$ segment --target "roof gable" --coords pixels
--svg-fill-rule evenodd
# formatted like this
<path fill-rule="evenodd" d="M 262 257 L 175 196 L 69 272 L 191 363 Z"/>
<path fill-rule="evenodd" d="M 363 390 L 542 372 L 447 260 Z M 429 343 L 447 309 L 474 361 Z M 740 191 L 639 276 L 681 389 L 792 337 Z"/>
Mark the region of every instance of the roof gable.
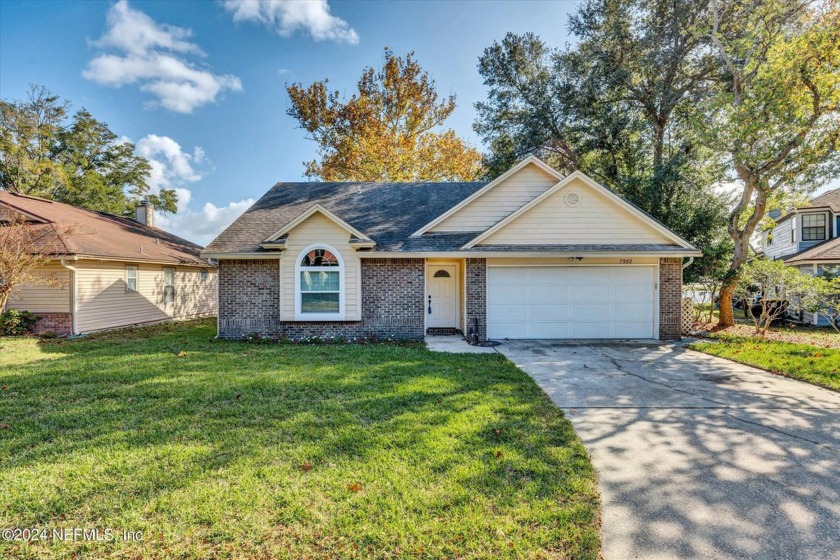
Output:
<path fill-rule="evenodd" d="M 372 241 L 369 237 L 352 226 L 319 204 L 315 204 L 301 214 L 296 218 L 265 239 L 262 243 L 270 243 L 276 241 L 290 232 L 299 225 L 315 214 L 318 213 L 348 232 L 352 236 L 365 241 Z"/>
<path fill-rule="evenodd" d="M 535 244 L 539 245 L 616 243 L 669 244 L 689 249 L 695 249 L 692 245 L 639 209 L 596 182 L 580 171 L 576 171 L 492 227 L 475 237 L 462 248 L 467 249 L 480 245 Z"/>
<path fill-rule="evenodd" d="M 428 232 L 459 231 L 482 231 L 514 211 L 530 200 L 542 193 L 562 178 L 561 174 L 539 159 L 533 156 L 529 156 L 495 179 L 412 234 L 413 238 Z"/>

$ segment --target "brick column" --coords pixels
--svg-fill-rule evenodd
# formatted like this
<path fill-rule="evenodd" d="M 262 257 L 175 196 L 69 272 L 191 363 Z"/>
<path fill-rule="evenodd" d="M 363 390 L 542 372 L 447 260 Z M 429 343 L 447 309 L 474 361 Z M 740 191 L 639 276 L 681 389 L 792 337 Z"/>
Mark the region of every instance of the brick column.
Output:
<path fill-rule="evenodd" d="M 466 263 L 466 277 L 465 281 L 466 293 L 466 330 L 465 335 L 470 339 L 475 333 L 475 322 L 478 318 L 478 336 L 481 341 L 486 340 L 486 259 L 467 258 Z"/>
<path fill-rule="evenodd" d="M 682 258 L 661 258 L 659 269 L 659 338 L 664 340 L 681 338 L 682 282 Z"/>

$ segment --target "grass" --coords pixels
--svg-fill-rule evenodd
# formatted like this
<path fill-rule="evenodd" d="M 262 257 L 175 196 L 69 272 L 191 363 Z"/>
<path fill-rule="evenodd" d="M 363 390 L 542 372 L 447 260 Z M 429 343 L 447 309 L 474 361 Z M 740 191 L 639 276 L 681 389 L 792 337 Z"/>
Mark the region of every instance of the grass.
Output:
<path fill-rule="evenodd" d="M 720 332 L 710 334 L 709 338 L 714 340 L 692 343 L 690 348 L 807 382 L 840 391 L 840 349 L 794 342 L 787 342 L 779 340 L 740 336 Z"/>
<path fill-rule="evenodd" d="M 213 340 L 213 321 L 123 331 L 79 340 L 5 339 L 0 348 L 0 527 L 83 528 L 142 531 L 142 541 L 53 541 L 29 543 L 0 541 L 0 558 L 595 558 L 599 556 L 599 503 L 593 467 L 568 421 L 528 377 L 499 355 L 444 355 L 411 345 L 328 346 L 258 345 Z"/>

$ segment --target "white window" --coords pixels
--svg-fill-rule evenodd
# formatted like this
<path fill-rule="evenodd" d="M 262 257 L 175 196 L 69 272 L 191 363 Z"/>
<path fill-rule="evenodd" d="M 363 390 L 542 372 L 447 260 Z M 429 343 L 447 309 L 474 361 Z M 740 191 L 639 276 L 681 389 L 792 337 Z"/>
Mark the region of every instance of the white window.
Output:
<path fill-rule="evenodd" d="M 806 214 L 802 216 L 802 241 L 821 241 L 826 239 L 826 224 L 827 222 L 825 214 Z"/>
<path fill-rule="evenodd" d="M 296 295 L 295 312 L 297 320 L 342 320 L 344 316 L 344 265 L 341 256 L 333 248 L 326 246 L 312 246 L 303 251 L 298 257 L 296 265 Z"/>
<path fill-rule="evenodd" d="M 163 271 L 164 286 L 163 295 L 163 300 L 164 304 L 170 304 L 174 303 L 176 294 L 175 289 L 175 268 L 164 268 Z"/>
<path fill-rule="evenodd" d="M 208 277 L 209 273 L 208 273 L 207 269 L 202 268 L 199 272 L 199 279 L 202 281 L 206 281 Z"/>
<path fill-rule="evenodd" d="M 126 268 L 126 291 L 137 291 L 138 277 L 138 270 L 137 266 L 128 265 Z"/>

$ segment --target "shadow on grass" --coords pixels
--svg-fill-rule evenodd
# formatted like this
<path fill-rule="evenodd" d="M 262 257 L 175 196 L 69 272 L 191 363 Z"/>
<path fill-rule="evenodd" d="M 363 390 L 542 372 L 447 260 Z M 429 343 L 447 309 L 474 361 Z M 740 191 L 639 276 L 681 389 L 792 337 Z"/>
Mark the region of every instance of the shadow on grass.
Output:
<path fill-rule="evenodd" d="M 249 549 L 242 540 L 246 527 L 269 535 L 259 551 L 297 555 L 343 555 L 343 541 L 361 556 L 423 552 L 435 556 L 512 556 L 557 550 L 574 557 L 597 557 L 598 500 L 591 465 L 571 426 L 530 379 L 498 355 L 440 355 L 415 346 L 330 346 L 250 345 L 212 340 L 211 324 L 142 329 L 76 341 L 41 342 L 30 364 L 0 369 L 0 384 L 4 384 L 2 421 L 12 426 L 0 433 L 0 481 L 8 490 L 0 500 L 0 508 L 7 523 L 22 526 L 97 519 L 138 523 L 161 533 L 170 554 L 223 542 Z M 195 533 L 199 545 L 175 539 L 184 528 Z M 347 491 L 351 484 L 360 484 L 361 492 Z"/>

